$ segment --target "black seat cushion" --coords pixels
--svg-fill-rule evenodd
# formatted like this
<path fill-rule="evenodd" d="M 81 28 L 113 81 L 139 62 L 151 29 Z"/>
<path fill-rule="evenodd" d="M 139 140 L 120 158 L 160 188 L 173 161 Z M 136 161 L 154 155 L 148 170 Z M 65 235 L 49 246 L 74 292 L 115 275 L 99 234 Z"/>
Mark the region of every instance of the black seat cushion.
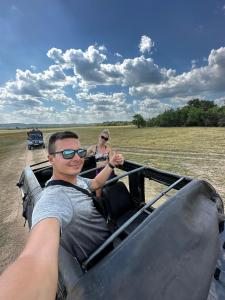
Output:
<path fill-rule="evenodd" d="M 118 181 L 115 184 L 104 187 L 102 193 L 102 199 L 104 207 L 106 207 L 106 210 L 108 218 L 112 220 L 117 220 L 123 215 L 134 208 L 134 204 L 131 199 L 130 194 L 126 186 L 123 182 Z"/>

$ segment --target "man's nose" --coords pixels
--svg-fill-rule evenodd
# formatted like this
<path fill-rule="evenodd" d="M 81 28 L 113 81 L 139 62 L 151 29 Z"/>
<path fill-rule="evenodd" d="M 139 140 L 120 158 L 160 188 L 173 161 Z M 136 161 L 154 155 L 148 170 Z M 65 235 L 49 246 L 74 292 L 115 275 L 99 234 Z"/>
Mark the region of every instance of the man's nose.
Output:
<path fill-rule="evenodd" d="M 78 160 L 80 160 L 81 159 L 79 155 L 77 154 L 79 153 L 75 153 L 74 157 L 73 158 L 73 159 Z"/>

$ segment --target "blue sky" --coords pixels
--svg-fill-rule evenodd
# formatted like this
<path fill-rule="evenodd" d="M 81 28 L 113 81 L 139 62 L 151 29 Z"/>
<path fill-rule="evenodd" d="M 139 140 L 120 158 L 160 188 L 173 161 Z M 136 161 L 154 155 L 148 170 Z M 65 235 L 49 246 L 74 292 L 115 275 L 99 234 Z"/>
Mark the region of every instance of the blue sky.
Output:
<path fill-rule="evenodd" d="M 118 0 L 37 0 L 22 0 L 12 1 L 0 1 L 0 123 L 18 122 L 29 123 L 84 123 L 120 120 L 131 120 L 134 113 L 140 113 L 146 118 L 150 118 L 170 108 L 182 107 L 191 99 L 196 98 L 211 100 L 220 106 L 225 104 L 225 0 L 173 0 L 169 1 L 155 0 L 124 1 Z"/>

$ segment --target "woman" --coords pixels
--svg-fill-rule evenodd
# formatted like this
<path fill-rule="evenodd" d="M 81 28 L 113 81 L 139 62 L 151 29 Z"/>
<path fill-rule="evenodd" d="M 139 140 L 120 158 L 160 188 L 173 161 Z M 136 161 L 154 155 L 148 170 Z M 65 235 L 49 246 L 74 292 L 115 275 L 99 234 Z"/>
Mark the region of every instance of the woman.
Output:
<path fill-rule="evenodd" d="M 107 129 L 103 129 L 100 134 L 98 139 L 98 143 L 89 147 L 87 150 L 87 155 L 90 156 L 92 155 L 95 156 L 97 170 L 96 171 L 96 175 L 102 170 L 109 161 L 112 156 L 112 149 L 107 142 L 109 141 L 110 135 L 109 130 Z M 116 176 L 113 170 L 112 171 L 111 176 L 108 178 L 110 179 Z M 99 197 L 101 195 L 101 191 L 97 189 L 96 194 Z"/>

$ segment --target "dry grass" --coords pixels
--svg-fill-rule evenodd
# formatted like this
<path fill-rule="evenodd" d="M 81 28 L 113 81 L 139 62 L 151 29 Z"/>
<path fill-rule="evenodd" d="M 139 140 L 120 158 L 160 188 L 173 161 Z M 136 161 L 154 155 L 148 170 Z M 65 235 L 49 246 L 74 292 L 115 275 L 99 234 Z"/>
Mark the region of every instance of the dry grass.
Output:
<path fill-rule="evenodd" d="M 115 127 L 110 128 L 112 145 L 116 147 L 126 147 L 139 148 L 164 151 L 188 152 L 195 152 L 203 154 L 214 153 L 221 154 L 225 154 L 225 128 L 149 128 L 139 129 L 128 127 L 123 127 L 121 128 Z M 89 144 L 95 143 L 101 129 L 96 127 L 90 128 L 77 128 L 77 132 L 81 134 L 82 143 Z"/>
<path fill-rule="evenodd" d="M 23 143 L 26 138 L 26 132 L 24 131 L 9 130 L 7 131 L 5 130 L 3 131 L 4 130 L 0 131 L 0 162 L 1 164 L 1 160 L 7 159 L 12 152 L 16 151 L 17 147 L 17 146 L 19 143 Z"/>
<path fill-rule="evenodd" d="M 150 128 L 138 129 L 131 127 L 110 127 L 111 138 L 110 141 L 114 149 L 119 149 L 124 155 L 126 159 L 131 160 L 150 166 L 187 176 L 205 179 L 211 183 L 225 199 L 224 183 L 225 155 L 225 128 Z M 11 130 L 9 131 L 0 131 L 0 160 L 6 158 L 8 152 L 16 151 L 16 144 L 26 140 L 26 130 Z M 75 131 L 80 135 L 82 144 L 86 147 L 97 142 L 98 136 L 103 127 L 79 127 L 75 128 L 66 128 Z M 59 129 L 49 129 L 43 130 L 45 137 L 53 132 L 66 130 L 65 128 Z"/>

